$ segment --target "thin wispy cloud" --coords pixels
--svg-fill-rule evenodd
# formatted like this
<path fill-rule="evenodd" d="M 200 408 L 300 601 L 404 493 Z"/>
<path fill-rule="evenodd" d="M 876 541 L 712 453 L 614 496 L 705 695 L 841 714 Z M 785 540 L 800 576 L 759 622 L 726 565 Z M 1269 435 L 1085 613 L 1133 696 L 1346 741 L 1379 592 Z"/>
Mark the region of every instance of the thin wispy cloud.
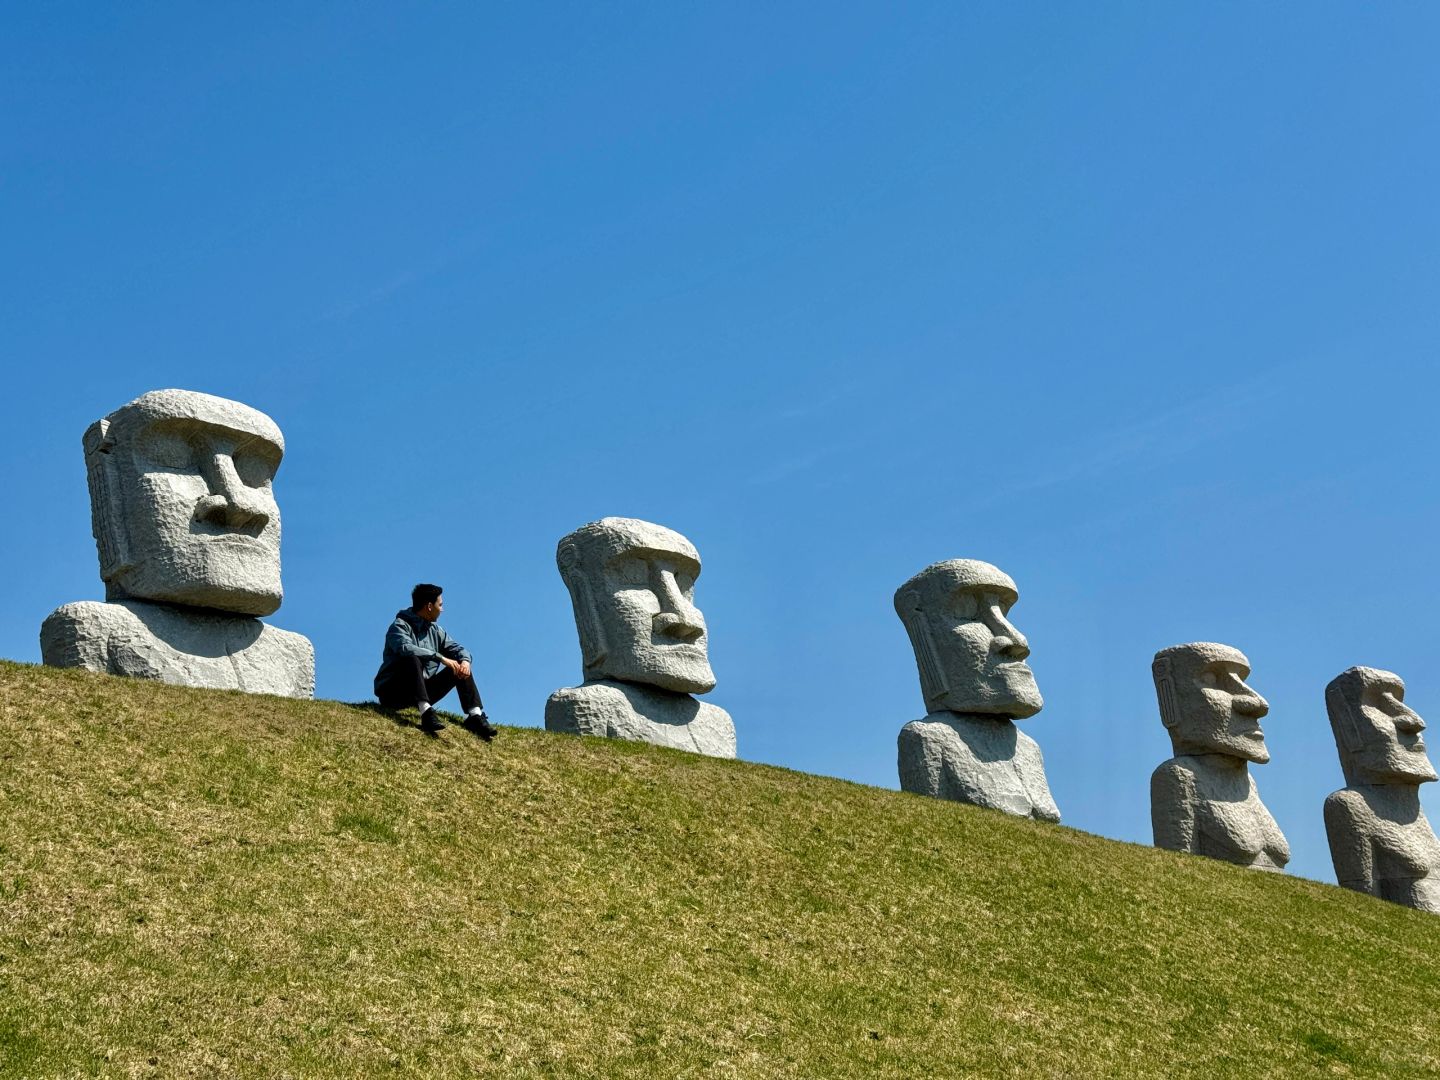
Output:
<path fill-rule="evenodd" d="M 1247 380 L 1200 393 L 1188 401 L 1117 425 L 1095 429 L 1089 441 L 1057 447 L 1052 459 L 1063 464 L 1022 477 L 993 491 L 976 505 L 985 506 L 1004 502 L 1020 494 L 1085 481 L 1141 462 L 1152 468 L 1185 456 L 1204 445 L 1241 432 L 1285 391 L 1284 365 L 1278 365 Z"/>

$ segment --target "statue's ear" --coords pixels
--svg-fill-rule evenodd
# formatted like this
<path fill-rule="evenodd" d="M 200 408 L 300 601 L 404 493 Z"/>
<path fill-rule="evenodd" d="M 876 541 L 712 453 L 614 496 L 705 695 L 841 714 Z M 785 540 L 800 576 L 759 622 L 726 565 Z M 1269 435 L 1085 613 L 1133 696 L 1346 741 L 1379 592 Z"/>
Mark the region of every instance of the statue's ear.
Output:
<path fill-rule="evenodd" d="M 92 531 L 96 541 L 102 580 L 108 583 L 131 565 L 118 466 L 113 453 L 116 444 L 107 419 L 100 419 L 90 426 L 82 436 L 92 514 Z"/>
<path fill-rule="evenodd" d="M 1361 707 L 1363 686 L 1359 694 L 1348 693 L 1343 685 L 1333 682 L 1326 692 L 1327 709 L 1339 743 L 1347 753 L 1357 753 L 1363 748 L 1363 735 L 1357 715 Z"/>
<path fill-rule="evenodd" d="M 949 689 L 943 667 L 940 663 L 929 619 L 923 607 L 919 590 L 910 588 L 901 595 L 899 605 L 904 623 L 911 640 L 917 663 L 923 696 L 928 709 L 932 702 L 938 703 L 948 695 Z"/>
<path fill-rule="evenodd" d="M 1180 725 L 1180 713 L 1174 678 L 1172 662 L 1169 656 L 1158 657 L 1153 661 L 1152 670 L 1162 722 L 1166 728 L 1172 731 Z"/>
<path fill-rule="evenodd" d="M 609 653 L 603 628 L 594 604 L 594 586 L 581 571 L 579 551 L 574 543 L 563 543 L 557 553 L 557 566 L 571 596 L 582 655 L 582 666 L 587 677 L 598 672 Z"/>

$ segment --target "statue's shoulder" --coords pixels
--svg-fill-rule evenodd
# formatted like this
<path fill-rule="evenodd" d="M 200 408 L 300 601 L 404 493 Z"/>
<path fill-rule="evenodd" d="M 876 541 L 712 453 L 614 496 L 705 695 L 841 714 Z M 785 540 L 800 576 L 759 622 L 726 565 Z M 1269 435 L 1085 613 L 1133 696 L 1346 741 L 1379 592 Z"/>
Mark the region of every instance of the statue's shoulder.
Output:
<path fill-rule="evenodd" d="M 633 707 L 623 688 L 604 681 L 597 681 L 559 689 L 550 695 L 545 707 L 544 718 L 546 730 L 578 734 L 607 735 L 615 720 L 633 713 Z"/>
<path fill-rule="evenodd" d="M 1333 792 L 1324 800 L 1324 815 L 1327 823 L 1354 823 L 1373 816 L 1373 812 L 1361 791 L 1346 787 Z"/>
<path fill-rule="evenodd" d="M 918 739 L 959 738 L 960 734 L 957 726 L 955 714 L 944 712 L 936 712 L 919 719 L 911 721 L 903 726 L 900 733 L 902 738 Z"/>
<path fill-rule="evenodd" d="M 733 721 L 728 711 L 721 707 L 699 699 L 697 720 L 708 725 L 733 727 Z"/>
<path fill-rule="evenodd" d="M 144 631 L 143 623 L 134 613 L 122 605 L 97 601 L 78 601 L 60 606 L 43 621 L 40 633 L 42 661 L 46 666 L 80 668 L 103 672 L 110 672 L 112 641 L 131 639 Z"/>
<path fill-rule="evenodd" d="M 737 742 L 734 722 L 728 711 L 721 707 L 701 700 L 696 716 L 691 726 L 697 750 L 710 756 L 734 758 L 737 752 Z"/>
<path fill-rule="evenodd" d="M 1151 780 L 1152 790 L 1179 789 L 1186 790 L 1193 789 L 1195 782 L 1195 772 L 1182 758 L 1172 757 L 1159 765 L 1152 773 Z"/>
<path fill-rule="evenodd" d="M 61 605 L 47 617 L 42 625 L 42 636 L 48 628 L 52 633 L 79 634 L 116 629 L 139 627 L 142 621 L 127 607 L 121 604 L 98 601 L 79 601 Z"/>
<path fill-rule="evenodd" d="M 308 658 L 313 667 L 314 646 L 308 637 L 297 632 L 282 629 L 262 622 L 261 638 L 269 648 L 277 650 L 297 659 Z"/>
<path fill-rule="evenodd" d="M 315 650 L 312 642 L 304 635 L 262 623 L 262 629 L 255 648 L 255 657 L 264 673 L 262 683 L 265 692 L 300 698 L 313 698 L 315 686 Z"/>

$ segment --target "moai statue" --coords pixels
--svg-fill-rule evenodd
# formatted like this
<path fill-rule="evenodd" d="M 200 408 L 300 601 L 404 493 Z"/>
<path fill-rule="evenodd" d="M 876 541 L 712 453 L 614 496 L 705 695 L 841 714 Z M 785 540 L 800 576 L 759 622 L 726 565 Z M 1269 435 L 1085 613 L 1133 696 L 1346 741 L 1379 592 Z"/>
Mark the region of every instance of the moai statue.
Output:
<path fill-rule="evenodd" d="M 905 791 L 987 807 L 1019 816 L 1057 822 L 1061 816 L 1048 788 L 1042 755 L 1035 741 L 1020 731 L 1013 721 L 1036 715 L 1044 704 L 1028 664 L 1029 644 L 1007 617 L 1019 594 L 1012 579 L 993 565 L 977 560 L 960 559 L 933 563 L 902 585 L 895 595 L 895 608 L 908 632 L 916 658 L 927 717 L 904 725 L 897 740 L 900 784 Z"/>
<path fill-rule="evenodd" d="M 268 416 L 240 403 L 190 391 L 163 390 L 146 393 L 90 426 L 83 438 L 92 513 L 106 602 L 83 601 L 62 606 L 45 619 L 40 636 L 44 663 L 185 685 L 302 697 L 314 696 L 314 653 L 308 638 L 260 622 L 281 605 L 280 518 L 271 484 L 285 447 L 280 430 Z"/>
<path fill-rule="evenodd" d="M 1396 674 L 1372 668 L 1352 667 L 1331 681 L 1326 689 L 1326 704 L 1347 786 L 1329 795 L 1324 806 L 1324 817 L 1337 879 L 1342 886 L 1428 912 L 1440 913 L 1440 844 L 1420 807 L 1418 785 L 1438 779 L 1420 734 L 1426 726 L 1421 718 L 1404 704 L 1404 683 Z"/>
<path fill-rule="evenodd" d="M 1259 721 L 1268 711 L 1268 703 L 1244 682 L 1252 670 L 1244 653 L 1223 644 L 1198 642 L 1170 647 L 1157 653 L 1151 666 L 1162 720 L 1171 735 L 1174 757 L 1160 765 L 1151 777 L 1152 824 L 1155 846 L 1215 858 L 1253 869 L 1281 872 L 1291 856 L 1287 840 L 1261 801 L 1248 763 L 1265 764 L 1270 757 Z"/>
<path fill-rule="evenodd" d="M 658 525 L 634 519 L 610 517 L 585 525 L 563 538 L 557 547 L 557 564 L 571 597 L 579 635 L 585 683 L 556 691 L 546 702 L 545 725 L 548 730 L 634 740 L 721 757 L 736 757 L 734 724 L 725 710 L 692 697 L 712 690 L 716 681 L 708 661 L 706 625 L 693 597 L 701 563 L 697 551 L 684 536 Z"/>

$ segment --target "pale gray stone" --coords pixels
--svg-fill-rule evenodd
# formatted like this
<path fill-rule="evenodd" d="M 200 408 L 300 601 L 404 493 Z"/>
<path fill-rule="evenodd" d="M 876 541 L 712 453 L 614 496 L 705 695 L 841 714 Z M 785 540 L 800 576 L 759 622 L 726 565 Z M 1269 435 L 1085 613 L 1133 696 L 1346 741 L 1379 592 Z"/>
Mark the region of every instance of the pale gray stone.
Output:
<path fill-rule="evenodd" d="M 1268 711 L 1268 703 L 1245 683 L 1251 664 L 1241 651 L 1219 643 L 1197 642 L 1167 648 L 1155 654 L 1152 669 L 1162 720 L 1171 735 L 1174 757 L 1156 768 L 1151 781 L 1152 825 L 1156 847 L 1202 855 L 1261 870 L 1281 872 L 1290 858 L 1289 844 L 1263 802 L 1247 766 L 1267 763 L 1270 757 L 1259 721 Z"/>
<path fill-rule="evenodd" d="M 46 618 L 40 634 L 44 664 L 157 680 L 177 685 L 307 698 L 314 693 L 314 653 L 310 641 L 301 635 L 266 625 L 258 619 L 131 600 L 112 602 L 77 602 L 64 605 Z"/>
<path fill-rule="evenodd" d="M 900 783 L 903 790 L 978 805 L 1016 815 L 1057 822 L 1061 817 L 1047 785 L 1042 755 L 1037 743 L 1004 717 L 938 712 L 903 726 L 899 738 Z"/>
<path fill-rule="evenodd" d="M 719 757 L 734 758 L 737 752 L 734 725 L 727 711 L 687 694 L 616 680 L 600 680 L 556 691 L 547 701 L 544 726 L 551 731 L 640 741 Z"/>
<path fill-rule="evenodd" d="M 546 727 L 551 730 L 604 735 L 688 749 L 715 756 L 735 757 L 734 725 L 725 711 L 689 697 L 714 689 L 715 677 L 709 663 L 705 620 L 694 602 L 694 588 L 701 569 L 698 552 L 686 538 L 668 528 L 635 519 L 612 517 L 585 525 L 563 538 L 557 548 L 557 564 L 571 597 L 581 648 L 585 684 L 557 691 L 546 704 Z"/>
<path fill-rule="evenodd" d="M 200 686 L 217 686 L 305 696 L 313 695 L 313 648 L 300 636 L 266 627 L 253 617 L 272 613 L 281 605 L 280 550 L 281 524 L 271 482 L 284 454 L 283 436 L 269 416 L 240 403 L 192 391 L 162 390 L 145 394 L 91 425 L 83 439 L 95 538 L 108 605 L 67 605 L 50 615 L 41 631 L 44 662 Z"/>
<path fill-rule="evenodd" d="M 1347 786 L 1331 794 L 1325 801 L 1324 818 L 1337 879 L 1342 886 L 1427 912 L 1440 913 L 1440 844 L 1420 806 L 1418 785 L 1438 779 L 1422 738 L 1425 722 L 1404 703 L 1405 685 L 1398 675 L 1378 669 L 1354 666 L 1335 678 L 1326 688 L 1327 708 Z"/>
<path fill-rule="evenodd" d="M 1036 715 L 1044 704 L 1028 663 L 1029 643 L 1007 616 L 1019 593 L 1011 578 L 989 563 L 961 559 L 934 563 L 909 580 L 895 593 L 895 607 L 912 641 L 928 716 L 904 726 L 898 740 L 898 765 L 902 790 L 972 804 L 1047 821 L 1058 821 L 1061 816 L 1048 788 L 1042 755 L 1035 741 L 1019 731 L 1013 721 Z"/>

